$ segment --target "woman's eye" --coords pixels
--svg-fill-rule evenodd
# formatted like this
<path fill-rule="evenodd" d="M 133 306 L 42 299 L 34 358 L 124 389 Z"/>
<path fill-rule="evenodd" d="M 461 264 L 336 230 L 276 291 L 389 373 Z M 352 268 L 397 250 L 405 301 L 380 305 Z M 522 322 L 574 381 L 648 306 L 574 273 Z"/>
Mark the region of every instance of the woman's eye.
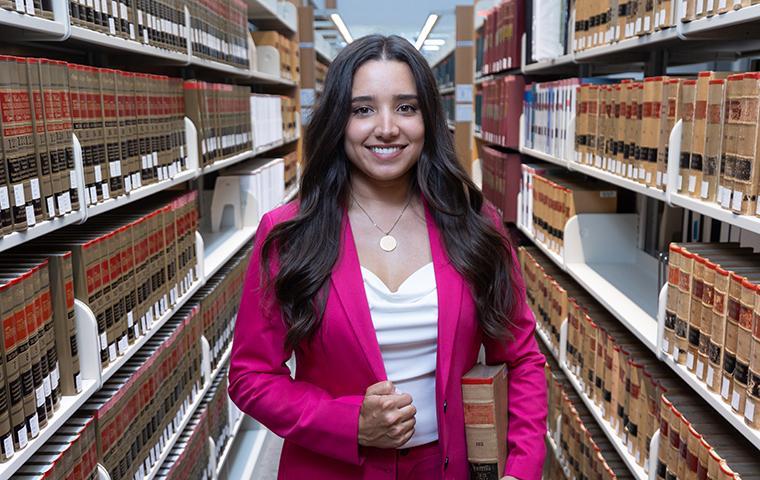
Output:
<path fill-rule="evenodd" d="M 407 104 L 406 104 L 399 106 L 399 110 L 403 113 L 413 113 L 417 110 L 415 106 Z"/>
<path fill-rule="evenodd" d="M 361 115 L 365 115 L 371 113 L 371 109 L 369 107 L 363 106 L 364 107 L 359 107 L 354 109 L 353 113 L 356 114 Z"/>

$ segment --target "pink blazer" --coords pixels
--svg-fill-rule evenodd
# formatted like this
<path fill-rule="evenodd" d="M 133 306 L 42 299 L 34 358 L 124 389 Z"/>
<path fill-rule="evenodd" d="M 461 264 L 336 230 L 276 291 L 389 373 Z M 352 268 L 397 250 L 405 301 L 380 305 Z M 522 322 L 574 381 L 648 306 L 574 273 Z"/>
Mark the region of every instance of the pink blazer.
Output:
<path fill-rule="evenodd" d="M 285 439 L 280 461 L 279 480 L 318 480 L 395 479 L 395 453 L 391 450 L 360 447 L 357 439 L 359 414 L 365 390 L 370 385 L 387 379 L 365 294 L 358 256 L 349 222 L 344 214 L 339 256 L 332 274 L 324 319 L 312 342 L 306 343 L 296 357 L 296 379 L 285 365 L 292 352 L 282 348 L 286 330 L 277 304 L 266 298 L 260 287 L 261 245 L 273 226 L 295 216 L 298 206 L 293 202 L 264 215 L 254 241 L 255 247 L 246 278 L 235 330 L 229 376 L 229 395 L 242 410 Z M 534 336 L 535 320 L 525 301 L 525 291 L 521 275 L 515 287 L 520 301 L 512 318 L 514 341 L 505 347 L 484 337 L 477 323 L 474 301 L 463 279 L 450 263 L 430 212 L 425 210 L 437 286 L 439 315 L 436 384 L 438 431 L 443 461 L 440 478 L 461 480 L 469 478 L 460 379 L 476 362 L 480 346 L 484 343 L 488 363 L 506 363 L 509 368 L 508 400 L 509 420 L 507 441 L 509 452 L 505 473 L 521 480 L 540 480 L 544 461 L 547 403 L 544 370 L 545 359 L 539 350 Z M 505 234 L 501 221 L 496 221 L 499 229 Z M 515 269 L 520 267 L 513 253 Z"/>

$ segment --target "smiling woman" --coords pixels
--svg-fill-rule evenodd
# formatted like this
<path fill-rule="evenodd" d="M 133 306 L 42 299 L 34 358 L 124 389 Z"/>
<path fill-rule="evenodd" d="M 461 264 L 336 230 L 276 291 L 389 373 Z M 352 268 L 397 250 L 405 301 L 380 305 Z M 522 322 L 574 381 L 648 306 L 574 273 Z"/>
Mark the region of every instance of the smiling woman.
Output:
<path fill-rule="evenodd" d="M 375 35 L 355 40 L 337 56 L 327 72 L 324 94 L 307 128 L 305 138 L 305 167 L 297 200 L 265 215 L 258 230 L 237 321 L 230 368 L 230 395 L 240 408 L 285 439 L 279 470 L 280 479 L 460 479 L 469 477 L 465 440 L 461 378 L 475 363 L 482 343 L 489 363 L 506 363 L 510 371 L 508 398 L 509 420 L 507 478 L 534 480 L 541 478 L 547 405 L 544 363 L 533 336 L 535 321 L 526 304 L 523 283 L 512 248 L 493 206 L 487 204 L 456 159 L 431 70 L 419 52 L 405 38 Z M 294 381 L 284 363 L 295 351 L 298 368 Z"/>

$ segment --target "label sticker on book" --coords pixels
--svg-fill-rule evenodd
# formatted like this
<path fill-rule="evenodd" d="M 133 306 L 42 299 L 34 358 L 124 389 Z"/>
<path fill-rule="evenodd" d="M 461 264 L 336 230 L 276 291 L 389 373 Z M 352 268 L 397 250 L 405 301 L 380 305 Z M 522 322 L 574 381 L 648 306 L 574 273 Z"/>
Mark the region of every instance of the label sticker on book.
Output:
<path fill-rule="evenodd" d="M 668 338 L 664 337 L 663 336 L 662 350 L 667 353 L 668 352 L 670 351 L 670 347 Z"/>
<path fill-rule="evenodd" d="M 43 379 L 43 389 L 45 397 L 50 397 L 50 396 L 52 392 L 51 377 L 52 373 L 51 373 Z"/>
<path fill-rule="evenodd" d="M 25 448 L 28 443 L 28 435 L 26 427 L 26 424 L 19 429 L 17 431 L 17 435 L 19 442 L 19 448 L 23 449 L 24 448 Z M 36 413 L 35 416 L 36 418 Z"/>
<path fill-rule="evenodd" d="M 55 217 L 55 202 L 53 197 L 51 196 L 46 199 L 47 203 L 47 207 L 48 217 L 51 218 Z"/>
<path fill-rule="evenodd" d="M 637 18 L 636 20 L 635 27 L 635 33 L 639 33 L 641 31 L 642 27 L 642 20 L 641 18 Z"/>
<path fill-rule="evenodd" d="M 746 402 L 745 407 L 744 417 L 751 422 L 754 421 L 755 405 L 754 401 L 750 398 L 748 398 Z"/>
<path fill-rule="evenodd" d="M 109 165 L 110 176 L 112 177 L 116 177 L 121 176 L 121 162 L 119 161 L 112 161 Z"/>
<path fill-rule="evenodd" d="M 18 206 L 24 205 L 26 203 L 24 191 L 23 184 L 18 184 L 13 186 L 15 205 Z"/>
<path fill-rule="evenodd" d="M 730 196 L 731 198 L 730 192 L 732 191 L 721 186 L 719 192 L 721 207 L 727 210 L 730 206 Z"/>
<path fill-rule="evenodd" d="M 31 196 L 33 200 L 37 200 L 41 198 L 40 190 L 39 179 L 35 178 L 31 178 L 33 179 L 30 179 L 30 184 Z"/>
<path fill-rule="evenodd" d="M 129 23 L 129 35 L 130 39 L 134 40 L 136 38 L 135 35 L 134 23 Z"/>
<path fill-rule="evenodd" d="M 725 9 L 727 6 L 727 0 L 719 0 L 719 9 Z"/>
<path fill-rule="evenodd" d="M 721 395 L 723 399 L 727 401 L 729 398 L 729 394 L 730 382 L 727 378 L 722 378 Z"/>
<path fill-rule="evenodd" d="M 740 395 L 738 391 L 734 391 L 733 394 L 732 398 L 731 405 L 734 410 L 738 411 L 740 406 L 740 399 L 741 399 Z"/>
<path fill-rule="evenodd" d="M 25 208 L 26 217 L 27 225 L 28 226 L 30 227 L 35 225 L 36 223 L 36 219 L 33 206 L 28 204 Z"/>
<path fill-rule="evenodd" d="M 98 199 L 97 191 L 97 187 L 93 185 L 93 186 L 90 187 L 90 199 L 92 204 L 93 204 L 97 203 Z"/>
<path fill-rule="evenodd" d="M 694 356 L 692 352 L 688 352 L 687 355 L 687 367 L 690 371 L 691 370 L 694 368 L 694 360 L 695 360 Z"/>
<path fill-rule="evenodd" d="M 3 451 L 6 457 L 11 457 L 15 452 L 13 445 L 12 435 L 7 435 L 3 440 Z"/>
<path fill-rule="evenodd" d="M 81 374 L 77 374 L 74 379 L 75 384 L 75 388 L 77 392 L 81 392 L 82 390 L 82 379 Z"/>
<path fill-rule="evenodd" d="M 663 176 L 662 177 L 662 172 L 658 171 L 656 174 L 656 185 L 659 186 L 662 184 L 662 180 Z"/>
<path fill-rule="evenodd" d="M 132 176 L 130 175 L 128 175 L 124 177 L 124 181 L 125 187 L 126 192 L 130 192 L 132 189 Z"/>
<path fill-rule="evenodd" d="M 126 19 L 128 19 L 128 14 L 126 5 L 124 3 L 120 3 L 119 6 L 120 6 L 121 18 Z"/>
<path fill-rule="evenodd" d="M 702 181 L 700 195 L 701 198 L 705 199 L 708 197 L 709 191 L 709 182 L 707 181 Z"/>
<path fill-rule="evenodd" d="M 126 335 L 123 335 L 118 342 L 118 351 L 119 355 L 123 355 L 126 351 L 128 347 L 128 340 Z"/>
<path fill-rule="evenodd" d="M 99 335 L 99 341 L 100 349 L 101 351 L 106 350 L 108 346 L 107 343 L 107 337 L 105 332 L 104 332 Z"/>
<path fill-rule="evenodd" d="M 110 191 L 109 187 L 107 183 L 103 183 L 102 186 L 103 196 L 104 200 L 106 200 L 110 199 Z"/>
<path fill-rule="evenodd" d="M 16 10 L 19 12 L 24 13 L 25 11 L 25 9 L 24 0 L 16 0 L 15 2 Z"/>
<path fill-rule="evenodd" d="M 704 366 L 705 366 L 704 362 L 698 360 L 696 370 L 697 377 L 701 379 L 703 378 L 704 370 Z"/>
<path fill-rule="evenodd" d="M 113 344 L 109 345 L 108 349 L 109 361 L 113 361 L 115 360 L 117 356 L 116 345 L 114 342 Z"/>
<path fill-rule="evenodd" d="M 5 210 L 9 209 L 10 207 L 10 201 L 8 193 L 8 189 L 7 186 L 1 186 L 0 189 L 0 209 Z"/>
<path fill-rule="evenodd" d="M 688 192 L 690 193 L 694 193 L 696 189 L 696 176 L 692 175 L 689 176 L 688 185 Z"/>
<path fill-rule="evenodd" d="M 704 7 L 704 0 L 697 0 L 696 3 L 696 15 L 700 15 L 703 13 Z"/>
<path fill-rule="evenodd" d="M 95 176 L 95 180 L 97 183 L 101 183 L 103 181 L 101 165 L 95 165 L 94 170 Z"/>
<path fill-rule="evenodd" d="M 677 180 L 677 190 L 680 191 L 682 190 L 683 185 L 683 176 L 679 174 Z"/>
<path fill-rule="evenodd" d="M 109 32 L 111 35 L 115 35 L 116 33 L 114 17 L 109 17 L 108 22 Z"/>
<path fill-rule="evenodd" d="M 714 370 L 712 366 L 708 364 L 706 383 L 709 388 L 712 388 L 714 383 Z"/>
<path fill-rule="evenodd" d="M 29 422 L 30 432 L 32 438 L 38 437 L 39 433 L 39 419 L 37 414 L 35 413 L 31 418 Z"/>
<path fill-rule="evenodd" d="M 676 343 L 672 347 L 672 355 L 675 360 L 677 360 L 679 353 L 679 349 Z"/>
<path fill-rule="evenodd" d="M 742 207 L 743 196 L 742 192 L 738 190 L 734 190 L 732 197 L 732 210 L 736 211 L 740 211 Z"/>
<path fill-rule="evenodd" d="M 60 368 L 58 362 L 56 362 L 56 365 L 50 375 L 53 389 L 57 389 L 58 385 L 59 385 L 60 375 Z"/>
<path fill-rule="evenodd" d="M 164 174 L 164 172 L 162 168 L 159 168 L 158 171 L 158 179 L 159 181 L 163 181 L 165 179 Z"/>
<path fill-rule="evenodd" d="M 41 407 L 44 406 L 45 402 L 45 398 L 44 387 L 41 385 L 35 389 L 36 405 L 37 407 Z"/>
<path fill-rule="evenodd" d="M 712 12 L 714 7 L 714 0 L 707 0 L 706 3 L 706 7 L 708 12 Z"/>
<path fill-rule="evenodd" d="M 134 322 L 133 311 L 129 311 L 128 313 L 127 311 L 127 317 L 128 327 L 130 328 L 133 326 Z"/>

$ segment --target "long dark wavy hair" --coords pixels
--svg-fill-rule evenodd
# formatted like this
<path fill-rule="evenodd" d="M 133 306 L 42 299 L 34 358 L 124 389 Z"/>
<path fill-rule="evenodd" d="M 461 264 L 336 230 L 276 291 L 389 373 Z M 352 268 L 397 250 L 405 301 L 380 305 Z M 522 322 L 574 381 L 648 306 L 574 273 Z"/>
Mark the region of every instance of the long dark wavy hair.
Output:
<path fill-rule="evenodd" d="M 306 128 L 304 142 L 305 166 L 299 188 L 300 207 L 296 216 L 275 226 L 263 244 L 262 252 L 266 284 L 273 288 L 287 325 L 286 347 L 297 348 L 300 342 L 310 339 L 320 326 L 324 312 L 331 273 L 338 257 L 342 218 L 348 203 L 350 183 L 350 162 L 344 149 L 344 133 L 349 120 L 353 77 L 362 64 L 372 60 L 390 60 L 404 62 L 410 67 L 416 86 L 420 110 L 426 128 L 422 154 L 412 171 L 412 191 L 422 194 L 442 235 L 444 246 L 453 265 L 468 283 L 477 307 L 479 323 L 485 334 L 496 339 L 511 337 L 508 327 L 515 300 L 509 244 L 481 209 L 484 201 L 481 193 L 458 162 L 444 115 L 434 76 L 424 57 L 404 38 L 397 36 L 370 35 L 354 41 L 339 53 L 328 69 L 323 94 Z M 270 252 L 276 250 L 279 266 L 274 278 L 270 278 Z"/>

